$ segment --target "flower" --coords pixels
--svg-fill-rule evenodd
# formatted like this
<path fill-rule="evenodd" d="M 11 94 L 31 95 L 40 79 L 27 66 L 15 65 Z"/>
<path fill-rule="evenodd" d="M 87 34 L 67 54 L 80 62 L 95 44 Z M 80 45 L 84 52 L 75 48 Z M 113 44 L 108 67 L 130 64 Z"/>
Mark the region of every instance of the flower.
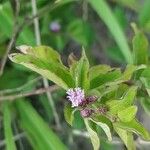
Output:
<path fill-rule="evenodd" d="M 52 32 L 59 32 L 61 28 L 61 25 L 56 21 L 52 21 L 54 22 L 50 23 L 49 27 Z"/>
<path fill-rule="evenodd" d="M 71 100 L 72 106 L 73 107 L 77 107 L 84 101 L 85 97 L 84 89 L 83 91 L 80 87 L 76 87 L 78 88 L 70 89 L 66 92 L 68 95 L 67 97 L 70 102 Z"/>
<path fill-rule="evenodd" d="M 81 109 L 80 113 L 82 117 L 89 117 L 94 111 L 91 109 L 86 108 L 82 110 Z"/>

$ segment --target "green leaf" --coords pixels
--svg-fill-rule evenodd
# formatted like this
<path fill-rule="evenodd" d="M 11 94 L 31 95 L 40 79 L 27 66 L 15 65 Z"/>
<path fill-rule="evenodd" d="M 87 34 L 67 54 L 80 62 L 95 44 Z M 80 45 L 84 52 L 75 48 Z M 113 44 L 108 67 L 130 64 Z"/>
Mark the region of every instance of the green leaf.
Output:
<path fill-rule="evenodd" d="M 136 74 L 136 71 L 139 71 L 146 68 L 146 65 L 141 65 L 137 66 L 129 64 L 129 66 L 128 64 L 125 70 L 120 76 L 119 78 L 114 81 L 111 82 L 106 84 L 109 86 L 117 86 L 115 85 L 120 84 L 126 81 L 127 81 L 131 80 L 135 72 Z"/>
<path fill-rule="evenodd" d="M 47 78 L 55 83 L 59 86 L 65 89 L 67 89 L 71 87 L 74 87 L 74 80 L 72 76 L 70 75 L 69 71 L 66 67 L 61 64 L 57 63 L 53 61 L 48 61 L 50 62 L 45 61 L 39 57 L 40 58 L 37 58 L 31 55 L 19 54 L 20 53 L 16 53 L 12 54 L 8 57 L 14 62 L 20 64 L 38 73 Z"/>
<path fill-rule="evenodd" d="M 135 106 L 129 106 L 131 107 L 127 107 L 126 109 L 119 111 L 118 110 L 118 115 L 119 119 L 123 122 L 129 122 L 134 119 L 137 111 L 137 107 Z"/>
<path fill-rule="evenodd" d="M 113 124 L 114 129 L 119 136 L 122 140 L 126 146 L 128 150 L 135 150 L 136 149 L 134 143 L 133 134 L 130 132 L 120 128 L 114 125 Z"/>
<path fill-rule="evenodd" d="M 96 77 L 90 81 L 90 89 L 98 88 L 99 87 L 105 84 L 108 84 L 113 81 L 113 82 L 121 76 L 121 72 L 120 69 L 117 69 L 110 71 L 105 74 L 100 74 Z"/>
<path fill-rule="evenodd" d="M 132 42 L 133 46 L 133 56 L 134 64 L 138 65 L 143 64 L 147 64 L 148 62 L 148 41 L 145 35 L 141 31 L 137 31 L 137 34 L 136 32 Z"/>
<path fill-rule="evenodd" d="M 89 0 L 89 3 L 92 7 L 98 14 L 107 26 L 109 30 L 112 34 L 113 35 L 115 40 L 118 45 L 118 46 L 120 49 L 126 61 L 126 62 L 131 63 L 132 63 L 132 55 L 127 42 L 124 34 L 122 30 L 113 13 L 105 0 Z"/>
<path fill-rule="evenodd" d="M 27 55 L 31 55 L 32 56 L 40 59 L 47 62 L 52 62 L 52 61 L 60 63 L 62 63 L 61 60 L 61 58 L 58 52 L 52 48 L 47 46 L 38 46 L 34 47 L 23 45 L 21 46 L 16 47 L 22 52 Z"/>
<path fill-rule="evenodd" d="M 16 147 L 15 142 L 13 138 L 13 134 L 11 124 L 11 114 L 10 109 L 9 102 L 4 102 L 3 105 L 4 120 L 4 130 L 6 145 L 6 149 L 9 150 L 16 150 Z"/>
<path fill-rule="evenodd" d="M 97 77 L 101 74 L 105 74 L 109 71 L 113 70 L 114 69 L 107 65 L 97 65 L 92 67 L 91 67 L 89 71 L 89 76 L 90 80 L 91 80 Z"/>
<path fill-rule="evenodd" d="M 47 149 L 54 150 L 58 149 L 65 150 L 67 149 L 57 136 L 48 126 L 38 114 L 32 106 L 26 101 L 21 100 L 17 100 L 15 103 L 18 113 L 20 118 L 19 118 L 23 128 L 27 132 L 28 136 L 31 136 L 33 141 L 31 143 L 35 141 L 37 146 L 39 150 Z"/>
<path fill-rule="evenodd" d="M 89 68 L 89 62 L 87 58 L 84 49 L 82 52 L 82 56 L 78 62 L 77 62 L 72 66 L 71 71 L 70 69 L 72 75 L 75 79 L 76 83 L 76 87 L 81 87 L 83 89 L 88 90 L 89 86 L 89 80 L 88 76 Z"/>
<path fill-rule="evenodd" d="M 71 107 L 72 106 L 68 103 L 67 103 L 64 108 L 64 115 L 66 122 L 72 126 L 74 118 L 74 115 L 75 109 Z"/>
<path fill-rule="evenodd" d="M 127 92 L 123 95 L 122 99 L 116 100 L 111 100 L 107 102 L 107 104 L 109 107 L 109 111 L 113 114 L 118 114 L 116 113 L 132 105 L 136 95 L 137 89 L 137 87 L 135 86 L 133 86 L 129 88 Z"/>
<path fill-rule="evenodd" d="M 98 136 L 96 131 L 93 130 L 90 126 L 88 119 L 84 119 L 85 125 L 89 134 L 93 147 L 94 150 L 99 150 L 100 144 L 100 140 Z"/>
<path fill-rule="evenodd" d="M 112 124 L 110 120 L 104 116 L 100 115 L 96 115 L 98 116 L 93 116 L 91 120 L 92 121 L 103 129 L 105 133 L 106 134 L 109 141 L 112 141 L 111 131 L 112 129 Z"/>
<path fill-rule="evenodd" d="M 148 130 L 144 128 L 142 124 L 140 124 L 137 120 L 133 119 L 132 121 L 128 122 L 118 122 L 114 123 L 115 126 L 126 130 L 131 132 L 135 132 L 135 133 L 140 135 L 144 140 L 150 140 L 150 135 L 148 131 L 146 131 Z"/>

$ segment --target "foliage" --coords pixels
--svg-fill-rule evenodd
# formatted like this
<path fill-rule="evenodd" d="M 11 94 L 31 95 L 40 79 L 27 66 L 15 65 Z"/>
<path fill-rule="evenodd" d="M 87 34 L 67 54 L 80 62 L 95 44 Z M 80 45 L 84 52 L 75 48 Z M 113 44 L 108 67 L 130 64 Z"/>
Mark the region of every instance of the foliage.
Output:
<path fill-rule="evenodd" d="M 150 140 L 150 134 L 136 119 L 137 106 L 135 106 L 134 102 L 138 95 L 139 97 L 139 92 L 140 88 L 136 82 L 139 80 L 140 76 L 135 80 L 133 75 L 137 74 L 142 69 L 143 72 L 148 68 L 139 66 L 139 67 L 132 65 L 127 66 L 124 72 L 121 72 L 119 68 L 111 68 L 110 66 L 104 65 L 93 66 L 92 68 L 89 68 L 89 63 L 84 50 L 83 50 L 81 58 L 77 61 L 71 61 L 70 68 L 66 67 L 62 63 L 59 59 L 53 59 L 53 54 L 56 52 L 50 48 L 44 46 L 40 46 L 36 47 L 26 47 L 26 49 L 19 48 L 25 53 L 22 54 L 18 53 L 12 54 L 9 56 L 12 61 L 19 64 L 23 65 L 32 70 L 48 78 L 66 90 L 70 88 L 80 87 L 85 90 L 86 96 L 90 95 L 91 91 L 96 91 L 96 93 L 93 92 L 94 96 L 98 97 L 97 101 L 87 103 L 87 106 L 85 105 L 74 108 L 76 109 L 71 108 L 70 104 L 67 104 L 64 111 L 65 119 L 71 126 L 74 118 L 74 111 L 81 111 L 85 109 L 85 107 L 94 111 L 94 113 L 87 116 L 82 116 L 85 117 L 85 124 L 89 133 L 95 150 L 98 149 L 100 143 L 97 139 L 98 136 L 96 132 L 90 127 L 89 123 L 91 122 L 95 125 L 99 126 L 103 129 L 107 136 L 108 140 L 112 141 L 112 132 L 113 126 L 116 131 L 125 143 L 125 144 L 129 149 L 128 143 L 129 139 L 133 139 L 133 133 L 139 134 L 142 138 L 146 140 Z M 113 91 L 111 90 L 112 85 L 115 86 L 119 86 Z M 107 94 L 102 93 L 107 90 L 109 87 L 110 89 Z M 67 75 L 64 71 L 61 77 L 61 70 L 64 70 L 65 68 Z M 53 75 L 59 71 L 57 78 Z M 54 65 L 54 69 L 51 69 L 50 65 Z M 126 89 L 122 88 L 124 84 L 126 84 Z M 49 53 L 51 60 L 47 59 Z M 55 65 L 60 65 L 58 70 Z M 59 54 L 57 52 L 57 58 L 60 58 Z M 112 95 L 110 94 L 114 91 L 116 94 Z M 132 82 L 133 81 L 132 85 L 128 84 L 128 82 Z M 61 80 L 67 82 L 57 82 Z M 119 131 L 123 130 L 122 135 Z M 46 50 L 50 50 L 47 53 Z M 130 136 L 127 136 L 128 132 Z M 68 85 L 68 88 L 65 86 Z M 59 80 L 56 79 L 59 78 Z M 134 145 L 131 146 L 134 147 Z"/>
<path fill-rule="evenodd" d="M 147 117 L 144 113 L 150 114 L 150 80 L 149 43 L 150 23 L 150 0 L 139 1 L 133 0 L 112 0 L 108 1 L 104 0 L 50 0 L 36 0 L 37 16 L 39 23 L 39 30 L 42 46 L 36 46 L 36 30 L 32 29 L 34 20 L 32 14 L 34 10 L 31 1 L 2 0 L 0 4 L 0 58 L 1 60 L 0 69 L 8 49 L 10 45 L 9 41 L 14 40 L 9 57 L 14 63 L 8 60 L 4 67 L 4 72 L 0 78 L 0 148 L 9 150 L 22 149 L 33 149 L 37 150 L 50 149 L 81 149 L 91 149 L 87 140 L 81 137 L 88 137 L 91 141 L 92 145 L 95 150 L 102 149 L 122 149 L 110 141 L 118 135 L 128 150 L 136 150 L 136 142 L 143 140 L 150 141 L 150 133 L 144 126 L 145 122 L 139 122 L 141 115 L 143 118 Z M 80 105 L 76 107 L 72 107 L 68 97 L 66 97 L 66 92 L 71 89 L 73 90 L 77 87 L 84 91 L 85 97 Z M 44 83 L 42 77 L 49 79 L 49 85 L 56 84 L 60 88 L 50 94 L 47 93 L 47 89 L 43 88 Z M 46 94 L 44 95 L 24 97 L 24 94 L 38 93 L 38 89 L 42 89 Z M 15 39 L 14 34 L 20 26 L 18 25 L 22 25 Z M 8 99 L 19 95 L 24 98 Z M 144 112 L 139 109 L 140 104 L 144 110 Z M 59 121 L 61 128 L 56 128 Z M 136 141 L 134 134 L 139 136 Z M 20 134 L 24 136 L 17 139 Z M 69 54 L 68 63 L 66 58 Z M 20 49 L 20 52 L 15 52 Z M 1 142 L 2 139 L 6 140 Z M 146 118 L 146 121 L 150 120 Z"/>

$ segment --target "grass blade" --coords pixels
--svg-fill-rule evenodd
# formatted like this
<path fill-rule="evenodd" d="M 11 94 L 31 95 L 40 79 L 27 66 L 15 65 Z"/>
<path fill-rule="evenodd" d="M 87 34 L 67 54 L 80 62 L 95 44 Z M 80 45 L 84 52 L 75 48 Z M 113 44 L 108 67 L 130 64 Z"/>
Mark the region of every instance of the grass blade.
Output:
<path fill-rule="evenodd" d="M 114 15 L 113 14 L 113 13 L 109 7 L 105 0 L 89 0 L 89 2 L 93 9 L 94 9 L 104 22 L 113 36 L 121 51 L 127 63 L 132 63 L 132 55 L 130 49 L 126 40 L 126 38 Z"/>
<path fill-rule="evenodd" d="M 13 135 L 11 127 L 11 114 L 9 106 L 9 103 L 7 102 L 6 101 L 3 105 L 4 120 L 4 131 L 6 143 L 6 149 L 9 150 L 16 150 L 16 146 L 14 140 L 13 139 Z"/>

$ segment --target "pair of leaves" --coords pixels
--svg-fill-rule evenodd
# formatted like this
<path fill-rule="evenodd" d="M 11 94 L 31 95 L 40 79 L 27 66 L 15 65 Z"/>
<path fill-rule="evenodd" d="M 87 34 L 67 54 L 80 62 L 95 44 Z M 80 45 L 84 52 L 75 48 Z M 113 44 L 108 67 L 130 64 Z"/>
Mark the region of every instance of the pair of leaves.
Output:
<path fill-rule="evenodd" d="M 89 122 L 88 119 L 84 119 L 85 125 L 87 130 L 89 134 L 89 136 L 91 140 L 93 147 L 94 150 L 99 150 L 100 144 L 100 140 L 96 131 L 91 127 Z"/>
<path fill-rule="evenodd" d="M 74 80 L 72 76 L 70 74 L 68 68 L 67 68 L 63 65 L 62 64 L 60 60 L 60 55 L 55 51 L 51 48 L 44 46 L 40 46 L 32 48 L 28 48 L 25 50 L 21 50 L 25 52 L 25 54 L 15 53 L 10 55 L 9 58 L 14 62 L 22 65 L 38 73 L 52 81 L 61 87 L 65 89 L 67 89 L 73 87 L 74 87 Z"/>
<path fill-rule="evenodd" d="M 112 124 L 109 119 L 108 120 L 105 116 L 99 115 L 101 116 L 95 115 L 97 116 L 92 116 L 92 118 L 86 119 L 84 119 L 85 125 L 89 134 L 94 150 L 98 150 L 100 146 L 100 140 L 97 134 L 97 131 L 96 130 L 92 128 L 91 124 L 94 123 L 94 125 L 100 126 L 103 130 L 107 136 L 107 137 L 110 142 L 112 139 L 111 132 L 112 128 Z"/>

